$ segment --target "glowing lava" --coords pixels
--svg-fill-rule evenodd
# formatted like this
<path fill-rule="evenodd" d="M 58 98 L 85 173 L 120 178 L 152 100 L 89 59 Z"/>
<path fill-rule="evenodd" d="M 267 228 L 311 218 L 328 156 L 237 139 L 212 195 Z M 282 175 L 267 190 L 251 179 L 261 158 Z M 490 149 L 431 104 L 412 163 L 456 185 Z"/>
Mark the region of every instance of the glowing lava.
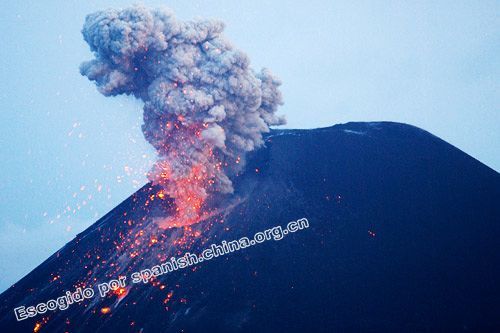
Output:
<path fill-rule="evenodd" d="M 163 228 L 186 226 L 196 223 L 210 215 L 204 204 L 209 192 L 213 191 L 215 179 L 220 179 L 225 177 L 221 168 L 222 164 L 215 156 L 212 148 L 201 139 L 201 129 L 186 122 L 184 118 L 177 117 L 177 122 L 170 121 L 166 123 L 164 132 L 162 136 L 166 146 L 161 150 L 167 152 L 163 157 L 162 155 L 149 175 L 154 182 L 163 187 L 155 196 L 163 200 L 166 194 L 174 199 L 175 209 L 173 215 L 158 221 L 158 225 Z M 198 158 L 191 160 L 194 153 Z"/>
<path fill-rule="evenodd" d="M 105 307 L 101 308 L 100 312 L 103 314 L 107 314 L 110 313 L 111 309 L 108 307 Z"/>

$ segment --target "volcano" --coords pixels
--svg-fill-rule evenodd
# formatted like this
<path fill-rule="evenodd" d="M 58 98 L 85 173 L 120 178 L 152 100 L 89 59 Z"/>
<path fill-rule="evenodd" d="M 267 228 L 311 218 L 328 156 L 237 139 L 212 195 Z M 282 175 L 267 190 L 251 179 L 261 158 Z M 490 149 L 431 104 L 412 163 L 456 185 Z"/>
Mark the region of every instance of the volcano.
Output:
<path fill-rule="evenodd" d="M 265 138 L 265 147 L 248 155 L 246 167 L 234 180 L 234 195 L 221 197 L 219 208 L 204 221 L 192 226 L 154 230 L 154 221 L 172 213 L 172 200 L 164 196 L 159 188 L 147 184 L 62 248 L 0 296 L 0 326 L 2 332 L 269 332 L 444 332 L 472 331 L 491 332 L 500 330 L 500 174 L 426 131 L 404 124 L 377 121 L 373 123 L 350 123 L 312 130 L 273 130 Z M 78 288 L 95 288 L 99 283 L 130 274 L 186 252 L 200 253 L 211 244 L 253 236 L 256 232 L 306 217 L 310 228 L 288 235 L 279 241 L 269 241 L 159 276 L 148 283 L 129 284 L 102 297 L 98 295 L 70 305 L 67 309 L 50 311 L 20 321 L 16 320 L 14 308 L 46 302 Z"/>

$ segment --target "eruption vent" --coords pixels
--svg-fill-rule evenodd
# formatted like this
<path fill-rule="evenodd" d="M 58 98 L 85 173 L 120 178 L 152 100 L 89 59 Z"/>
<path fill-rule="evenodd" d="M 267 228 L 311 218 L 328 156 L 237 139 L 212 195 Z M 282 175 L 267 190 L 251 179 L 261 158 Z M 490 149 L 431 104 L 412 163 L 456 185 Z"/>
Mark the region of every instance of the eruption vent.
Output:
<path fill-rule="evenodd" d="M 269 126 L 284 124 L 284 119 L 274 114 L 282 101 L 279 89 L 280 82 L 266 69 L 255 73 L 249 66 L 249 60 L 245 54 L 233 48 L 222 35 L 224 24 L 218 21 L 206 20 L 181 22 L 177 20 L 169 10 L 133 7 L 122 10 L 109 10 L 96 12 L 87 16 L 82 32 L 85 40 L 95 55 L 95 59 L 81 64 L 80 72 L 95 82 L 100 92 L 106 96 L 113 96 L 123 94 L 132 95 L 144 102 L 144 123 L 142 128 L 145 138 L 157 149 L 158 159 L 149 174 L 150 180 L 161 185 L 166 193 L 175 200 L 177 213 L 163 226 L 186 225 L 199 221 L 206 212 L 204 204 L 208 196 L 217 193 L 231 193 L 233 189 L 231 179 L 244 164 L 245 153 L 260 147 L 263 143 L 262 134 L 269 131 Z"/>

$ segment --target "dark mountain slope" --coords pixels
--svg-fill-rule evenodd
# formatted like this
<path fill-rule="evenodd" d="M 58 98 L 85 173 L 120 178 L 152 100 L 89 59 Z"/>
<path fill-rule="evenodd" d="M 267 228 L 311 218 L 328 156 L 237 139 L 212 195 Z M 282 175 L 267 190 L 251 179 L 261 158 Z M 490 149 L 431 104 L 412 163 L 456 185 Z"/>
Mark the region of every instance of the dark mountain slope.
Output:
<path fill-rule="evenodd" d="M 266 147 L 249 156 L 246 170 L 235 182 L 235 197 L 223 199 L 227 208 L 194 227 L 157 231 L 152 220 L 169 212 L 169 200 L 151 199 L 160 190 L 147 184 L 0 296 L 0 326 L 3 332 L 32 332 L 36 326 L 41 332 L 164 332 L 256 331 L 291 332 L 333 331 L 338 332 L 391 332 L 500 331 L 500 175 L 442 140 L 418 128 L 396 123 L 350 123 L 327 128 L 311 130 L 275 130 L 268 136 Z M 164 275 L 149 284 L 130 284 L 122 295 L 91 299 L 71 306 L 65 311 L 56 310 L 19 322 L 15 320 L 13 308 L 45 302 L 79 286 L 89 286 L 157 264 L 173 255 L 181 256 L 184 252 L 200 253 L 211 244 L 251 236 L 255 233 L 303 217 L 308 219 L 310 227 L 276 241 L 270 241 Z"/>

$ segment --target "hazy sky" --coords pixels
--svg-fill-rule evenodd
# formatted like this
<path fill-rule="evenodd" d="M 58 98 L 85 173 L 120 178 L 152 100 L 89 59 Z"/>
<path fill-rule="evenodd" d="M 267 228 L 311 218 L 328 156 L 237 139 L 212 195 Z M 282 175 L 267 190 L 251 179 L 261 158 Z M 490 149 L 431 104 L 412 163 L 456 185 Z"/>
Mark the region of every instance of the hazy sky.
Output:
<path fill-rule="evenodd" d="M 255 68 L 268 67 L 282 79 L 285 104 L 280 111 L 288 117 L 288 128 L 314 128 L 352 121 L 390 120 L 416 125 L 442 138 L 498 171 L 500 167 L 500 3 L 496 1 L 323 1 L 231 1 L 146 1 L 141 3 L 154 6 L 165 5 L 173 9 L 180 18 L 208 17 L 221 19 L 227 23 L 226 34 L 236 47 L 248 53 Z M 0 186 L 0 291 L 5 289 L 146 182 L 144 175 L 154 157 L 140 130 L 142 112 L 140 103 L 128 97 L 106 98 L 97 92 L 93 84 L 78 73 L 79 62 L 92 58 L 80 32 L 86 14 L 99 9 L 127 6 L 131 1 L 62 1 L 3 1 L 0 5 L 0 26 L 2 34 L 0 77 L 0 172 L 2 179 Z"/>

